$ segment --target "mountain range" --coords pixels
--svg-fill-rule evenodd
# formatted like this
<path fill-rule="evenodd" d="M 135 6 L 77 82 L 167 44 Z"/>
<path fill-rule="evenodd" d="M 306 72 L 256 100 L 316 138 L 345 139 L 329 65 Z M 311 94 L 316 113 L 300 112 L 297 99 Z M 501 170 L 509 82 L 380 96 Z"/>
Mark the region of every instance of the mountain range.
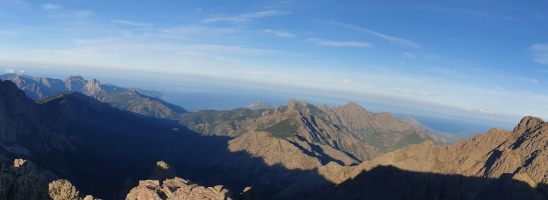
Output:
<path fill-rule="evenodd" d="M 161 118 L 176 118 L 179 114 L 188 112 L 181 107 L 164 101 L 160 99 L 161 93 L 154 91 L 150 91 L 139 89 L 130 89 L 116 86 L 109 84 L 103 84 L 96 79 L 86 80 L 80 76 L 69 76 L 63 80 L 44 77 L 34 77 L 23 75 L 17 75 L 18 74 L 5 74 L 0 76 L 0 80 L 8 80 L 16 84 L 20 89 L 24 91 L 27 96 L 35 100 L 46 98 L 65 92 L 79 92 L 103 102 L 107 103 L 121 110 L 125 110 L 144 115 Z"/>
<path fill-rule="evenodd" d="M 264 133 L 302 149 L 326 161 L 336 161 L 342 164 L 349 165 L 365 160 L 369 160 L 383 153 L 427 140 L 432 140 L 440 144 L 447 143 L 447 139 L 414 121 L 401 119 L 389 113 L 372 113 L 355 103 L 350 103 L 332 109 L 325 105 L 316 106 L 303 101 L 291 100 L 287 105 L 274 108 L 252 110 L 248 109 L 238 109 L 226 111 L 219 111 L 207 110 L 182 114 L 180 120 L 182 124 L 197 132 L 207 135 L 216 135 L 253 138 L 257 132 Z"/>
<path fill-rule="evenodd" d="M 80 84 L 70 84 L 60 93 L 31 98 L 28 91 L 46 91 L 42 89 L 23 89 L 29 84 L 17 84 L 12 81 L 0 81 L 0 199 L 94 199 L 79 193 L 110 199 L 379 199 L 548 199 L 548 170 L 546 166 L 548 155 L 548 123 L 533 117 L 524 117 L 513 131 L 494 129 L 470 139 L 447 145 L 444 138 L 410 119 L 400 119 L 388 113 L 372 113 L 354 103 L 334 108 L 313 105 L 303 101 L 291 100 L 285 107 L 215 111 L 211 110 L 177 113 L 172 116 L 148 115 L 113 105 L 88 92 L 73 91 Z"/>

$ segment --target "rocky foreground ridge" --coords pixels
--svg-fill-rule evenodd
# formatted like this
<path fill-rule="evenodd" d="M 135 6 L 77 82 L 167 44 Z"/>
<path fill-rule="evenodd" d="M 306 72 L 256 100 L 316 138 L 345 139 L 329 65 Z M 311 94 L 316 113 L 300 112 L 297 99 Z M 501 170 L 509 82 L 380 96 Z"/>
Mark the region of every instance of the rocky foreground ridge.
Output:
<path fill-rule="evenodd" d="M 90 195 L 82 196 L 75 186 L 69 181 L 64 179 L 60 179 L 55 175 L 49 171 L 40 169 L 33 163 L 27 160 L 21 159 L 15 159 L 12 166 L 2 166 L 2 170 L 0 174 L 0 199 L 19 200 L 40 200 L 44 199 L 61 200 L 100 200 Z M 136 187 L 132 188 L 125 198 L 127 200 L 232 200 L 230 191 L 221 185 L 210 187 L 204 187 L 178 177 L 174 177 L 161 180 L 153 179 L 140 181 Z M 153 173 L 159 178 L 156 174 L 165 175 L 168 170 L 168 166 L 165 162 L 159 160 L 157 168 Z M 251 200 L 255 198 L 250 191 L 246 191 L 246 199 Z"/>
<path fill-rule="evenodd" d="M 82 197 L 73 185 L 68 180 L 60 179 L 55 175 L 49 171 L 40 169 L 33 163 L 27 160 L 21 159 L 14 159 L 13 165 L 7 166 L 2 165 L 2 169 L 0 172 L 0 199 L 19 200 L 47 199 L 60 200 L 94 200 L 93 196 L 89 195 Z"/>
<path fill-rule="evenodd" d="M 154 170 L 149 180 L 141 180 L 136 187 L 132 188 L 126 196 L 125 200 L 232 200 L 231 193 L 225 186 L 219 185 L 211 187 L 207 187 L 201 186 L 179 177 L 175 177 L 175 170 L 168 164 L 163 161 L 158 161 Z M 249 198 L 249 191 L 247 195 Z"/>

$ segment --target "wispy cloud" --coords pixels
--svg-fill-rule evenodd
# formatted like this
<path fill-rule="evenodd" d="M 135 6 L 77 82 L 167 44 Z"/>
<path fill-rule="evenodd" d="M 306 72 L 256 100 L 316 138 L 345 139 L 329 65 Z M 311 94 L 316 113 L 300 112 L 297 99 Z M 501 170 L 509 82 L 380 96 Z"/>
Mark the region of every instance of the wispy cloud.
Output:
<path fill-rule="evenodd" d="M 516 22 L 518 21 L 516 18 L 505 15 L 483 11 L 473 10 L 464 10 L 463 13 L 471 16 L 488 20 L 496 20 L 512 22 Z"/>
<path fill-rule="evenodd" d="M 253 20 L 254 20 L 267 17 L 283 15 L 288 14 L 288 12 L 285 12 L 277 10 L 265 10 L 263 11 L 259 11 L 255 12 L 245 13 L 237 15 L 229 16 L 216 16 L 207 18 L 201 21 L 204 23 L 213 23 L 224 22 L 234 24 L 241 24 L 249 22 Z"/>
<path fill-rule="evenodd" d="M 240 33 L 240 31 L 236 29 L 226 28 L 219 28 L 207 26 L 200 26 L 192 25 L 190 26 L 172 27 L 160 29 L 158 33 L 154 34 L 158 37 L 163 38 L 175 39 L 200 41 L 201 40 L 210 41 L 213 39 L 217 39 L 222 38 L 228 40 L 227 36 L 230 36 L 236 33 Z"/>
<path fill-rule="evenodd" d="M 0 30 L 0 36 L 17 36 L 18 34 L 18 33 L 14 31 L 4 30 Z"/>
<path fill-rule="evenodd" d="M 52 4 L 44 4 L 42 6 L 41 4 L 41 8 L 44 10 L 48 10 L 47 11 L 59 9 L 62 7 L 60 5 Z"/>
<path fill-rule="evenodd" d="M 418 49 L 422 48 L 419 44 L 415 42 L 410 40 L 397 37 L 382 33 L 371 30 L 354 25 L 340 22 L 330 21 L 325 21 L 328 23 L 346 28 L 365 33 L 369 34 L 387 41 L 394 44 L 406 47 Z"/>
<path fill-rule="evenodd" d="M 111 20 L 112 23 L 124 25 L 130 26 L 143 27 L 147 26 L 151 26 L 151 24 L 147 23 L 135 22 L 137 21 L 124 20 L 114 19 L 116 20 Z"/>
<path fill-rule="evenodd" d="M 276 30 L 266 29 L 262 30 L 267 33 L 268 33 L 281 37 L 292 38 L 296 36 L 295 34 L 289 32 Z"/>
<path fill-rule="evenodd" d="M 534 61 L 541 64 L 548 65 L 548 43 L 535 43 L 537 44 L 533 44 L 530 48 L 530 50 L 534 58 Z"/>
<path fill-rule="evenodd" d="M 31 5 L 32 4 L 23 0 L 0 0 L 0 3 L 4 3 L 16 5 L 20 7 L 26 7 Z"/>
<path fill-rule="evenodd" d="M 344 47 L 363 48 L 368 48 L 372 47 L 372 45 L 366 42 L 356 41 L 335 41 L 323 39 L 316 38 L 312 38 L 307 40 L 309 42 L 311 42 L 317 45 L 323 46 L 336 47 Z"/>
<path fill-rule="evenodd" d="M 503 13 L 498 13 L 486 10 L 463 9 L 452 7 L 436 5 L 418 5 L 418 7 L 422 8 L 428 11 L 446 15 L 457 15 L 479 19 L 486 20 L 495 21 L 518 22 L 520 21 L 517 18 Z"/>
<path fill-rule="evenodd" d="M 93 15 L 93 11 L 88 9 L 84 9 L 86 10 L 79 10 L 75 12 L 73 16 L 78 18 L 82 18 L 89 17 Z"/>

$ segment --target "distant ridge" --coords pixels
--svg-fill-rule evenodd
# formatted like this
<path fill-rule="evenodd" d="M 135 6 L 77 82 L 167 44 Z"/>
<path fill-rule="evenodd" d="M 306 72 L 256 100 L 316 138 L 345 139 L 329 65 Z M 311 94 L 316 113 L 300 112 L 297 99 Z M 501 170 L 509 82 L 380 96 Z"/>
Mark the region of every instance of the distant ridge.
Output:
<path fill-rule="evenodd" d="M 226 111 L 213 111 L 209 110 L 183 114 L 180 119 L 182 123 L 197 132 L 207 135 L 219 135 L 235 137 L 256 132 L 265 132 L 280 139 L 286 140 L 297 146 L 302 145 L 313 147 L 302 147 L 315 153 L 319 153 L 329 160 L 349 164 L 365 160 L 369 160 L 383 153 L 413 144 L 419 143 L 425 140 L 434 140 L 440 143 L 444 143 L 442 136 L 437 138 L 435 133 L 428 129 L 423 127 L 415 121 L 402 120 L 389 113 L 372 113 L 355 103 L 349 103 L 343 106 L 332 108 L 325 106 L 316 106 L 303 101 L 290 100 L 286 106 L 253 110 L 244 108 Z M 261 145 L 261 140 L 256 142 Z"/>
<path fill-rule="evenodd" d="M 141 90 L 142 89 L 128 89 L 109 84 L 103 84 L 99 81 L 95 79 L 87 80 L 80 76 L 69 76 L 63 80 L 41 77 L 34 77 L 23 75 L 17 75 L 18 74 L 5 74 L 0 76 L 0 80 L 8 80 L 14 83 L 31 98 L 36 100 L 50 97 L 65 92 L 79 92 L 103 102 L 108 103 L 117 108 L 148 116 L 163 118 L 175 119 L 179 114 L 187 112 L 184 108 L 164 101 L 158 98 L 158 92 Z M 143 93 L 155 95 L 151 96 L 144 95 Z"/>

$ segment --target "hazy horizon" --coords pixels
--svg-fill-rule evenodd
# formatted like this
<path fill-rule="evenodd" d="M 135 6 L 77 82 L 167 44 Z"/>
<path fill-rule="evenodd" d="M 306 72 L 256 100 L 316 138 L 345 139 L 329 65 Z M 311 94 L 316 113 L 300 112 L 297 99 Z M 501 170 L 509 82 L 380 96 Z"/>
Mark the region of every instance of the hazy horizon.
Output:
<path fill-rule="evenodd" d="M 103 83 L 130 88 L 138 88 L 162 92 L 162 100 L 181 106 L 189 111 L 212 110 L 228 110 L 240 108 L 244 108 L 255 102 L 263 102 L 273 106 L 282 106 L 287 105 L 288 101 L 293 99 L 302 100 L 318 105 L 327 105 L 331 107 L 341 106 L 350 102 L 358 103 L 366 109 L 373 112 L 390 112 L 399 117 L 412 117 L 425 126 L 432 129 L 441 134 L 450 135 L 456 139 L 465 139 L 493 128 L 502 128 L 507 130 L 511 130 L 519 119 L 504 121 L 498 121 L 495 119 L 478 120 L 474 118 L 469 118 L 461 116 L 454 116 L 441 113 L 426 113 L 403 107 L 399 107 L 393 104 L 356 99 L 346 99 L 342 97 L 305 95 L 304 93 L 295 93 L 281 92 L 276 94 L 249 88 L 245 89 L 224 85 L 223 87 L 208 85 L 194 85 L 192 80 L 185 84 L 189 89 L 175 90 L 176 86 L 164 83 L 159 83 L 154 80 L 142 80 L 138 81 L 106 76 L 84 76 L 76 73 L 58 74 L 44 74 L 40 73 L 36 74 L 26 72 L 16 74 L 34 77 L 44 77 L 60 79 L 64 79 L 70 76 L 83 76 L 86 80 L 97 79 Z"/>
<path fill-rule="evenodd" d="M 525 115 L 548 118 L 548 92 L 545 88 L 548 75 L 548 42 L 545 37 L 547 29 L 546 5 L 527 5 L 511 1 L 499 2 L 408 2 L 393 3 L 369 1 L 357 1 L 342 3 L 335 1 L 283 1 L 248 4 L 244 2 L 216 3 L 205 1 L 185 1 L 145 2 L 131 6 L 121 2 L 42 1 L 0 0 L 0 43 L 0 69 L 5 72 L 62 78 L 69 75 L 80 75 L 123 86 L 159 90 L 165 93 L 165 99 L 191 110 L 208 109 L 227 109 L 244 106 L 258 99 L 278 106 L 293 98 L 334 106 L 354 101 L 373 111 L 462 120 L 509 127 Z"/>

